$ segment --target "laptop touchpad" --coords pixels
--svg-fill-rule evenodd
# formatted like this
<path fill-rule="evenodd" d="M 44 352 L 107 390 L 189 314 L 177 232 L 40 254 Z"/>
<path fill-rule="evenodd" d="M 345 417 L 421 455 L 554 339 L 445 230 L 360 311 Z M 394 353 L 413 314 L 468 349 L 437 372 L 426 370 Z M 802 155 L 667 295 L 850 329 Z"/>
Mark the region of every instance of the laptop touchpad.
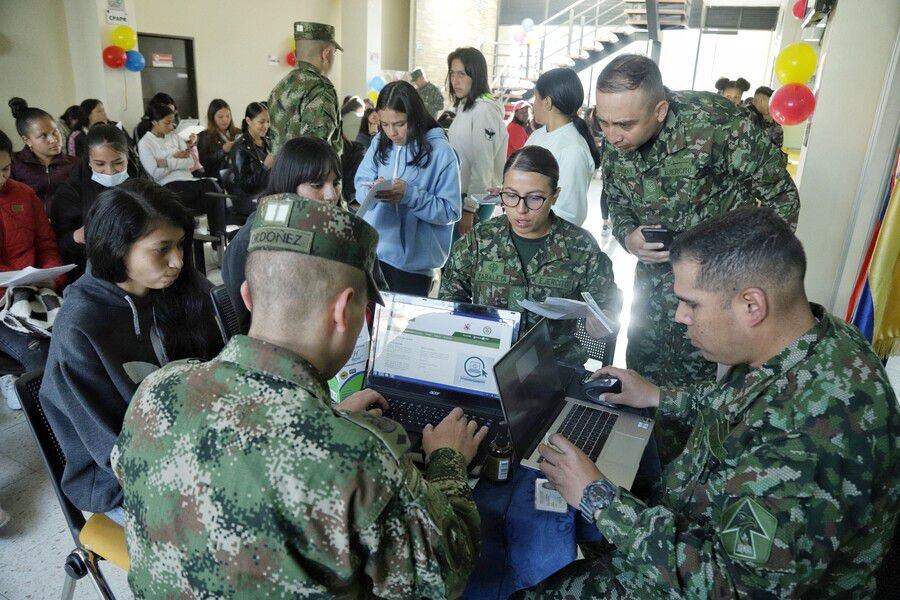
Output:
<path fill-rule="evenodd" d="M 639 461 L 646 443 L 645 439 L 640 438 L 619 432 L 613 432 L 610 436 L 601 456 L 602 461 L 612 462 L 624 465 L 632 465 Z"/>

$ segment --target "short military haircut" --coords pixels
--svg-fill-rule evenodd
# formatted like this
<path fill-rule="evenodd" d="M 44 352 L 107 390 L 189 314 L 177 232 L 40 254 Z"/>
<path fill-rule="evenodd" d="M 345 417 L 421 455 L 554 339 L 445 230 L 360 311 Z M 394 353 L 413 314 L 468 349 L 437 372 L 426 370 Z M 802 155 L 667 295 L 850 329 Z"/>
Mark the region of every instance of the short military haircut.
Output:
<path fill-rule="evenodd" d="M 334 43 L 329 41 L 303 39 L 296 41 L 296 55 L 298 59 L 310 62 L 318 58 L 324 49 L 330 46 L 334 46 Z"/>
<path fill-rule="evenodd" d="M 802 244 L 785 221 L 769 208 L 751 207 L 738 209 L 706 221 L 676 237 L 670 251 L 671 263 L 688 260 L 697 262 L 699 269 L 695 286 L 704 290 L 719 293 L 729 298 L 747 288 L 756 287 L 786 299 L 797 298 L 798 293 L 804 298 L 803 285 L 806 269 L 806 259 Z"/>
<path fill-rule="evenodd" d="M 770 98 L 774 92 L 772 88 L 767 86 L 760 86 L 754 91 L 754 96 L 758 96 L 761 95 Z"/>
<path fill-rule="evenodd" d="M 647 104 L 654 105 L 665 99 L 665 89 L 663 85 L 661 73 L 656 63 L 646 56 L 634 54 L 625 54 L 615 58 L 603 69 L 597 79 L 596 90 L 601 93 L 620 93 L 640 89 L 644 92 Z"/>
<path fill-rule="evenodd" d="M 271 318 L 277 322 L 284 317 L 302 318 L 326 307 L 326 302 L 349 286 L 356 292 L 356 302 L 367 300 L 367 283 L 364 273 L 360 270 L 342 263 L 296 252 L 256 250 L 248 254 L 245 272 L 254 309 L 253 316 L 258 315 L 263 319 Z"/>

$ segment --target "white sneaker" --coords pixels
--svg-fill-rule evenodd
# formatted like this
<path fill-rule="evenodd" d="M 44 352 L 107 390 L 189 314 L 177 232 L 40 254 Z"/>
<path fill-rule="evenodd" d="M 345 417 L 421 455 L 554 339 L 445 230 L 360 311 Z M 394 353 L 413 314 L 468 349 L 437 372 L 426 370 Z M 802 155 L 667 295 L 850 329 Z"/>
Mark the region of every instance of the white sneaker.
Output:
<path fill-rule="evenodd" d="M 9 522 L 11 518 L 9 514 L 0 507 L 0 528 L 2 528 Z"/>
<path fill-rule="evenodd" d="M 8 374 L 0 377 L 0 393 L 6 400 L 7 406 L 12 410 L 21 410 L 21 405 L 15 388 L 16 376 L 11 374 Z"/>

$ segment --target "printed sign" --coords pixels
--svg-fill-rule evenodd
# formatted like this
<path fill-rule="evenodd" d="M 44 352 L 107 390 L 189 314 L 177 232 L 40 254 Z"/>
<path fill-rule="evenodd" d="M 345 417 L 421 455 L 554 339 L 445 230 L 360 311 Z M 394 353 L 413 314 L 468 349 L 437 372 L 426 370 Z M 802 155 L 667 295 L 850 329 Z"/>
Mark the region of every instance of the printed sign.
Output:
<path fill-rule="evenodd" d="M 174 59 L 172 54 L 168 53 L 152 53 L 151 58 L 151 66 L 154 67 L 170 68 L 174 68 Z"/>
<path fill-rule="evenodd" d="M 121 25 L 128 23 L 128 19 L 126 11 L 122 9 L 113 9 L 111 8 L 106 10 L 106 21 L 108 24 Z"/>

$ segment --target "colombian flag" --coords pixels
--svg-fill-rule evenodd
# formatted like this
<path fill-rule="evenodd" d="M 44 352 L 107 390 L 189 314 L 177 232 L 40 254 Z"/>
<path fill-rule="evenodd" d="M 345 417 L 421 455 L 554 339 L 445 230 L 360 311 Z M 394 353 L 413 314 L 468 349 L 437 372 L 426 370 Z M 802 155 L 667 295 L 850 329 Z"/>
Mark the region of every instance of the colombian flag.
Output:
<path fill-rule="evenodd" d="M 888 192 L 886 196 L 879 220 L 874 229 L 868 250 L 849 304 L 846 319 L 856 325 L 871 342 L 877 354 L 884 359 L 892 355 L 900 355 L 900 186 L 897 181 L 900 174 L 900 151 L 898 151 Z"/>

